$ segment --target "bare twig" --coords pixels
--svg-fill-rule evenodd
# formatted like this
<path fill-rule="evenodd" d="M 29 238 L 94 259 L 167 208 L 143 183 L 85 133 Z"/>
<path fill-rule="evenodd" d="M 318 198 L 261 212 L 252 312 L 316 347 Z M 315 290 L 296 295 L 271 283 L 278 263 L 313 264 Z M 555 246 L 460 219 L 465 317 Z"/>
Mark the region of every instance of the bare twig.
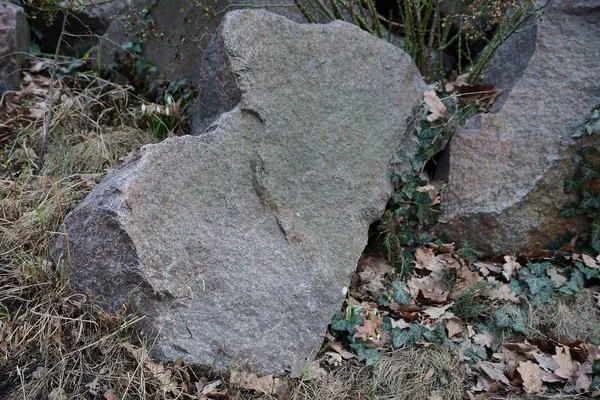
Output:
<path fill-rule="evenodd" d="M 41 141 L 41 145 L 38 169 L 41 170 L 43 166 L 46 149 L 46 143 L 52 117 L 52 113 L 54 92 L 54 83 L 56 75 L 56 70 L 60 48 L 65 30 L 66 24 L 67 14 L 64 15 L 61 29 L 54 56 L 54 60 L 51 73 L 47 103 L 47 107 L 43 123 L 43 128 Z"/>

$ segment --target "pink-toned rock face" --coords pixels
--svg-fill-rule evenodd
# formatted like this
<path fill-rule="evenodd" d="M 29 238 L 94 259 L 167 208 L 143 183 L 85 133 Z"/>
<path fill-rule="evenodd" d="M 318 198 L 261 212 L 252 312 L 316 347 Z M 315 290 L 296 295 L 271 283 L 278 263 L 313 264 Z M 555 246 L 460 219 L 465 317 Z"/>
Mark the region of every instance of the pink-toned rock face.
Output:
<path fill-rule="evenodd" d="M 18 89 L 20 82 L 20 73 L 21 63 L 24 56 L 23 53 L 28 51 L 30 43 L 30 38 L 29 27 L 23 9 L 11 3 L 7 3 L 0 1 L 0 92 L 7 90 L 13 90 Z"/>
<path fill-rule="evenodd" d="M 559 218 L 558 211 L 572 199 L 563 193 L 563 180 L 575 171 L 574 156 L 582 140 L 570 137 L 585 121 L 594 107 L 600 102 L 600 28 L 600 3 L 596 0 L 564 1 L 552 2 L 539 23 L 512 38 L 497 53 L 490 67 L 495 69 L 486 80 L 504 91 L 490 113 L 475 117 L 454 136 L 440 163 L 439 177 L 448 182 L 448 189 L 442 193 L 442 219 L 448 222 L 441 228 L 454 239 L 469 238 L 486 253 L 514 253 L 539 250 L 551 241 L 570 231 L 580 231 L 586 229 L 585 221 Z M 600 134 L 586 137 L 586 145 L 600 145 Z"/>

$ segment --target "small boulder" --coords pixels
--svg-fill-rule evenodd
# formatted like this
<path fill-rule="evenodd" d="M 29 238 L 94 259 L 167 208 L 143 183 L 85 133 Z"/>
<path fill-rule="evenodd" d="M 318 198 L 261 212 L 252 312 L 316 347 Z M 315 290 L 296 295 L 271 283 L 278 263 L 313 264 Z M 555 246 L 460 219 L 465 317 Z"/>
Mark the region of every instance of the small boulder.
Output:
<path fill-rule="evenodd" d="M 331 317 L 342 305 L 344 284 L 348 281 L 367 242 L 369 225 L 380 218 L 391 193 L 390 164 L 396 146 L 404 140 L 404 126 L 426 87 L 408 54 L 344 21 L 323 25 L 298 24 L 265 11 L 235 11 L 227 14 L 205 54 L 199 98 L 194 118 L 194 135 L 168 139 L 160 144 L 145 146 L 133 161 L 110 173 L 65 220 L 69 246 L 63 237 L 55 241 L 54 258 L 71 261 L 70 280 L 75 287 L 103 300 L 113 311 L 126 304 L 147 317 L 142 325 L 154 337 L 154 355 L 165 360 L 183 357 L 187 363 L 204 364 L 219 369 L 243 362 L 262 372 L 280 372 L 317 354 Z"/>
<path fill-rule="evenodd" d="M 491 63 L 487 80 L 505 91 L 489 113 L 476 116 L 454 135 L 440 163 L 437 175 L 449 184 L 442 194 L 442 230 L 456 240 L 467 238 L 487 254 L 536 253 L 553 240 L 570 231 L 582 231 L 588 227 L 583 220 L 558 218 L 559 210 L 572 199 L 563 192 L 563 180 L 575 172 L 574 158 L 582 140 L 571 137 L 600 102 L 600 23 L 600 2 L 593 0 L 567 1 L 552 1 L 544 11 L 542 21 L 512 36 L 499 50 Z M 600 145 L 600 134 L 586 138 L 586 145 Z"/>
<path fill-rule="evenodd" d="M 0 93 L 7 90 L 16 90 L 19 88 L 21 75 L 20 71 L 23 58 L 25 54 L 29 49 L 30 43 L 30 37 L 29 26 L 23 8 L 9 2 L 0 1 Z"/>

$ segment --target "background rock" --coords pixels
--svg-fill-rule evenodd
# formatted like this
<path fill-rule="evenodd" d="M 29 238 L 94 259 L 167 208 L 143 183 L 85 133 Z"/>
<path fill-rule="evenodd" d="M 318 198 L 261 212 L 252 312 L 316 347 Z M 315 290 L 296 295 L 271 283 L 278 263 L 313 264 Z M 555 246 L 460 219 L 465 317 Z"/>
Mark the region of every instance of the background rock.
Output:
<path fill-rule="evenodd" d="M 265 10 L 284 16 L 296 22 L 306 22 L 302 13 L 295 5 L 293 0 L 274 1 L 270 0 L 245 0 L 241 1 L 227 0 L 214 1 L 206 0 L 192 2 L 184 0 L 159 0 L 153 8 L 148 0 L 133 0 L 130 10 L 114 20 L 105 33 L 98 48 L 99 57 L 105 61 L 111 60 L 124 43 L 138 37 L 143 38 L 143 55 L 151 63 L 156 65 L 162 77 L 169 80 L 197 77 L 203 53 L 219 24 L 224 14 L 223 10 L 232 10 L 236 8 L 266 6 Z M 274 5 L 282 5 L 285 7 L 271 7 Z M 218 16 L 210 17 L 218 12 Z"/>
<path fill-rule="evenodd" d="M 151 334 L 160 333 L 154 345 L 155 356 L 170 359 L 182 356 L 187 363 L 208 364 L 220 369 L 244 361 L 265 372 L 282 372 L 284 368 L 314 355 L 319 349 L 331 317 L 343 301 L 342 288 L 349 279 L 366 244 L 369 225 L 380 217 L 391 193 L 390 160 L 403 135 L 405 124 L 425 87 L 409 55 L 347 23 L 337 22 L 326 25 L 302 25 L 263 11 L 238 11 L 227 14 L 205 56 L 202 85 L 194 123 L 196 136 L 174 138 L 143 148 L 135 160 L 110 173 L 65 220 L 69 241 L 72 285 L 104 300 L 114 310 L 127 303 L 147 317 L 144 326 Z M 59 238 L 55 245 L 55 257 L 65 259 L 65 243 Z M 211 97 L 222 89 L 224 95 Z"/>
<path fill-rule="evenodd" d="M 558 218 L 557 213 L 570 200 L 563 192 L 563 180 L 576 170 L 573 158 L 581 141 L 570 137 L 585 121 L 594 106 L 600 102 L 600 42 L 591 38 L 600 37 L 600 2 L 591 0 L 573 2 L 564 0 L 552 2 L 544 12 L 543 21 L 534 29 L 525 30 L 522 37 L 514 36 L 498 53 L 490 65 L 498 67 L 486 78 L 506 91 L 491 113 L 475 116 L 452 139 L 442 158 L 438 171 L 439 177 L 448 181 L 448 189 L 442 193 L 442 219 L 448 222 L 442 229 L 454 239 L 467 238 L 488 253 L 514 253 L 525 250 L 535 251 L 570 230 L 579 230 L 587 228 L 580 221 Z M 599 143 L 596 135 L 589 138 L 587 144 Z M 507 56 L 517 60 L 506 64 Z"/>
<path fill-rule="evenodd" d="M 30 37 L 29 26 L 27 22 L 25 14 L 22 8 L 14 4 L 0 1 L 0 92 L 8 90 L 15 90 L 19 88 L 21 74 L 20 72 L 22 60 L 25 57 L 23 53 L 29 51 L 30 41 Z"/>

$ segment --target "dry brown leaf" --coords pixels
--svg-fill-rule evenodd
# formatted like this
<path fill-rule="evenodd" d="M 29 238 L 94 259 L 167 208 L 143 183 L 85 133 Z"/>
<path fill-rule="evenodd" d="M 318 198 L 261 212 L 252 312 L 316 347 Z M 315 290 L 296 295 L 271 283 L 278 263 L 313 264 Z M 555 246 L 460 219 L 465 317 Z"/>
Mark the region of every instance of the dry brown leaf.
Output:
<path fill-rule="evenodd" d="M 504 256 L 505 263 L 503 265 L 503 270 L 502 274 L 504 275 L 507 280 L 511 280 L 513 274 L 522 266 L 516 261 L 516 257 L 506 255 L 508 256 Z"/>
<path fill-rule="evenodd" d="M 355 354 L 344 349 L 343 346 L 339 343 L 335 342 L 330 344 L 330 347 L 336 352 L 343 358 L 347 360 L 356 357 Z"/>
<path fill-rule="evenodd" d="M 495 284 L 497 286 L 494 288 L 485 290 L 484 295 L 491 300 L 495 300 L 508 301 L 516 303 L 520 301 L 518 296 L 513 292 L 511 290 L 509 284 L 497 282 L 493 277 L 488 278 L 488 282 Z"/>
<path fill-rule="evenodd" d="M 415 253 L 416 263 L 416 267 L 422 269 L 429 269 L 428 266 L 432 264 L 436 258 L 434 254 L 432 249 L 428 248 L 418 248 Z"/>
<path fill-rule="evenodd" d="M 574 372 L 576 367 L 573 362 L 571 358 L 570 352 L 568 348 L 564 346 L 556 346 L 556 355 L 551 357 L 558 363 L 559 368 L 554 371 L 556 375 L 567 380 L 570 380 Z"/>
<path fill-rule="evenodd" d="M 402 319 L 396 320 L 391 319 L 391 324 L 393 329 L 394 328 L 406 329 L 410 327 L 410 324 L 406 322 L 406 321 Z"/>
<path fill-rule="evenodd" d="M 543 383 L 540 377 L 540 369 L 539 365 L 529 361 L 520 362 L 517 369 L 523 381 L 523 386 L 525 391 L 529 394 L 533 394 L 542 392 L 543 387 Z"/>
<path fill-rule="evenodd" d="M 237 387 L 266 394 L 272 394 L 275 387 L 279 384 L 280 380 L 279 378 L 274 378 L 273 375 L 267 375 L 262 377 L 258 377 L 257 374 L 243 371 L 233 370 L 230 376 L 230 383 Z"/>
<path fill-rule="evenodd" d="M 478 345 L 484 347 L 491 347 L 491 345 L 493 341 L 493 337 L 491 333 L 490 332 L 486 332 L 484 333 L 480 333 L 474 336 L 473 338 L 473 342 Z"/>
<path fill-rule="evenodd" d="M 466 262 L 460 264 L 459 268 L 457 268 L 457 277 L 456 284 L 454 285 L 450 294 L 450 298 L 453 299 L 455 298 L 467 289 L 474 283 L 484 279 L 476 272 L 471 271 L 468 266 Z"/>
<path fill-rule="evenodd" d="M 567 278 L 561 275 L 557 272 L 556 268 L 550 268 L 547 270 L 547 274 L 554 283 L 555 283 L 556 287 L 560 287 L 564 285 L 568 280 Z"/>
<path fill-rule="evenodd" d="M 437 319 L 441 317 L 454 303 L 455 302 L 452 302 L 448 304 L 443 306 L 430 306 L 423 309 L 422 312 L 426 314 L 430 317 L 434 319 Z"/>
<path fill-rule="evenodd" d="M 368 318 L 363 318 L 363 326 L 355 326 L 356 332 L 353 337 L 356 338 L 362 338 L 365 342 L 370 338 L 376 339 L 382 323 L 382 318 L 374 312 L 368 312 Z"/>
<path fill-rule="evenodd" d="M 449 319 L 446 324 L 446 329 L 448 338 L 452 338 L 457 335 L 462 333 L 463 329 L 463 325 L 461 320 L 458 318 L 454 317 Z"/>
<path fill-rule="evenodd" d="M 595 269 L 600 269 L 600 267 L 594 258 L 586 254 L 581 254 L 583 262 L 587 267 Z"/>
<path fill-rule="evenodd" d="M 542 369 L 541 371 L 540 369 L 540 378 L 541 378 L 543 382 L 549 383 L 564 382 L 563 378 L 559 377 L 551 371 L 547 371 Z"/>
<path fill-rule="evenodd" d="M 511 385 L 509 380 L 504 373 L 504 368 L 505 368 L 504 364 L 500 363 L 494 363 L 486 361 L 481 361 L 476 365 L 493 381 L 499 381 L 507 385 Z"/>
<path fill-rule="evenodd" d="M 486 392 L 490 390 L 494 381 L 491 379 L 485 374 L 478 374 L 477 377 L 476 385 L 471 388 L 472 391 L 476 392 L 480 392 L 484 391 Z M 479 398 L 479 396 L 478 396 L 474 398 Z"/>
<path fill-rule="evenodd" d="M 551 356 L 546 354 L 536 353 L 533 354 L 536 360 L 542 369 L 548 371 L 553 371 L 559 368 L 559 366 L 555 359 Z"/>
<path fill-rule="evenodd" d="M 415 298 L 422 304 L 436 304 L 445 303 L 447 300 L 449 292 L 445 290 L 441 276 L 435 273 L 421 278 L 413 277 L 407 282 L 407 286 L 411 295 Z"/>
<path fill-rule="evenodd" d="M 593 372 L 592 364 L 587 362 L 579 366 L 577 373 L 577 379 L 575 383 L 574 388 L 576 392 L 584 392 L 588 391 L 592 383 L 592 377 L 591 375 Z"/>
<path fill-rule="evenodd" d="M 439 98 L 434 90 L 424 91 L 424 101 L 429 107 L 429 111 L 431 114 L 427 116 L 427 120 L 430 122 L 445 118 L 446 114 L 446 107 Z"/>

